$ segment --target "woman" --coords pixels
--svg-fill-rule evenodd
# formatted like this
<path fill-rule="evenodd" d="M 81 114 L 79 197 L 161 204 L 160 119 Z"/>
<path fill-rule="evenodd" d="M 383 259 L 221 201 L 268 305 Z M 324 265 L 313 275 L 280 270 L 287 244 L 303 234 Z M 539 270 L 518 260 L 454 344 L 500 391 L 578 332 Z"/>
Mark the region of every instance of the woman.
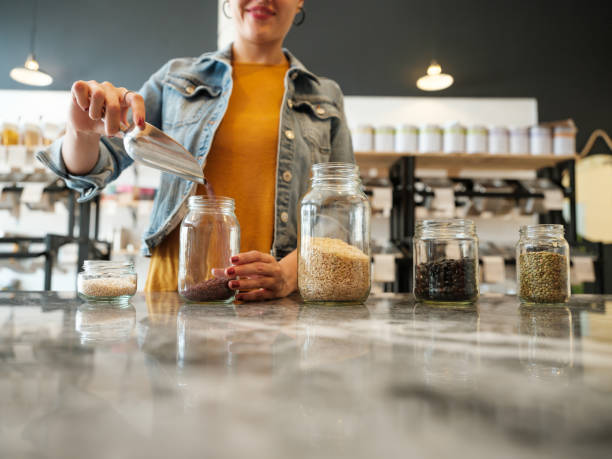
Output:
<path fill-rule="evenodd" d="M 284 297 L 297 289 L 297 214 L 300 196 L 307 190 L 310 166 L 314 163 L 329 161 L 353 162 L 354 158 L 343 109 L 342 93 L 335 82 L 312 74 L 281 45 L 296 17 L 304 19 L 303 0 L 225 0 L 224 13 L 232 18 L 237 32 L 235 42 L 227 49 L 195 58 L 173 59 L 152 76 L 137 94 L 107 82 L 77 81 L 71 89 L 72 99 L 65 136 L 37 157 L 82 194 L 81 200 L 91 199 L 132 162 L 115 135 L 131 107 L 134 124 L 142 127 L 146 121 L 164 130 L 191 152 L 204 167 L 204 173 L 217 195 L 235 198 L 237 216 L 242 229 L 241 253 L 233 257 L 225 274 L 232 279 L 229 287 L 249 291 L 238 294 L 237 299 L 247 301 Z M 180 222 L 186 213 L 188 196 L 205 192 L 202 187 L 167 174 L 162 174 L 159 191 L 156 196 L 149 226 L 144 235 L 143 253 L 152 256 L 145 291 L 177 290 L 177 282 Z"/>

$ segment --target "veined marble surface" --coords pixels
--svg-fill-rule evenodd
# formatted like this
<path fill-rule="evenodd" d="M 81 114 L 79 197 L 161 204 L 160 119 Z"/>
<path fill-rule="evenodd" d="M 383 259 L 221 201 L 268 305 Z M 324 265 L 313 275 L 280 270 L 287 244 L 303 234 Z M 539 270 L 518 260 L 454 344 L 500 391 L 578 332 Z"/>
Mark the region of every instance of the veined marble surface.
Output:
<path fill-rule="evenodd" d="M 208 457 L 267 458 L 346 457 L 561 458 L 612 457 L 612 296 L 575 296 L 567 306 L 523 308 L 514 297 L 483 296 L 475 306 L 455 307 L 414 304 L 411 295 L 372 296 L 364 306 L 304 306 L 297 297 L 272 302 L 238 305 L 187 305 L 174 294 L 139 295 L 125 308 L 83 303 L 71 293 L 23 293 L 0 293 L 0 458 L 157 458 Z"/>

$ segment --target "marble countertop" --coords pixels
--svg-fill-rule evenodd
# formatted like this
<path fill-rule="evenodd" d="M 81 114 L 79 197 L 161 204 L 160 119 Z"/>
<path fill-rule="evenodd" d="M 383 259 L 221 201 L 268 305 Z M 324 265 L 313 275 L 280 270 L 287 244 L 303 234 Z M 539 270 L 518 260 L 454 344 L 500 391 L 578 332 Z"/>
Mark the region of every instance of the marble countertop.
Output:
<path fill-rule="evenodd" d="M 119 458 L 246 457 L 253 458 L 352 457 L 563 458 L 610 457 L 612 446 L 612 296 L 575 296 L 567 306 L 521 308 L 513 296 L 483 296 L 475 306 L 456 307 L 415 304 L 410 295 L 373 295 L 364 306 L 304 306 L 298 297 L 263 303 L 235 305 L 186 305 L 174 294 L 137 295 L 126 308 L 83 303 L 73 293 L 43 292 L 0 293 L 0 458 Z"/>

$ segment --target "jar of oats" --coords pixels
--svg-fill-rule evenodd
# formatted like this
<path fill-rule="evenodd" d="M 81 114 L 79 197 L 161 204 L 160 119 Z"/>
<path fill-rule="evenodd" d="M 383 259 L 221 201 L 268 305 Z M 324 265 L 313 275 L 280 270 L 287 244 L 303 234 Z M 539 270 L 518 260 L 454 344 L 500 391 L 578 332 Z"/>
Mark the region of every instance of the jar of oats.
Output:
<path fill-rule="evenodd" d="M 77 274 L 77 288 L 79 296 L 84 299 L 90 301 L 94 301 L 127 303 L 130 298 L 136 293 L 137 285 L 137 275 L 135 271 L 133 263 L 129 262 L 110 261 L 100 260 L 85 260 L 83 264 L 83 270 Z"/>
<path fill-rule="evenodd" d="M 520 230 L 520 237 L 516 250 L 518 295 L 521 303 L 564 303 L 568 301 L 570 296 L 570 248 L 564 237 L 564 230 L 563 225 L 553 224 L 524 225 Z"/>
<path fill-rule="evenodd" d="M 371 285 L 370 244 L 370 204 L 362 189 L 358 166 L 348 163 L 321 163 L 313 165 L 312 170 L 311 188 L 301 200 L 300 213 L 300 226 L 298 246 L 298 287 L 304 301 L 308 303 L 359 303 L 365 301 L 369 294 Z"/>

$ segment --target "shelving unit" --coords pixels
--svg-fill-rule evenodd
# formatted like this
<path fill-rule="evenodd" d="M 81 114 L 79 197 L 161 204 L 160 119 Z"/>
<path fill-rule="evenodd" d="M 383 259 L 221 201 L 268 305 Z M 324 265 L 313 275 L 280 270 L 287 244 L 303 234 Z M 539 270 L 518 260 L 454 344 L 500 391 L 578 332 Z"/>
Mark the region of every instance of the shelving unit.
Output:
<path fill-rule="evenodd" d="M 428 154 L 413 154 L 378 152 L 355 152 L 356 162 L 366 176 L 370 169 L 377 169 L 379 176 L 387 173 L 392 184 L 393 203 L 391 213 L 391 241 L 403 253 L 403 258 L 397 258 L 396 280 L 393 290 L 397 292 L 411 291 L 412 278 L 412 240 L 414 233 L 416 208 L 418 204 L 415 199 L 415 195 L 427 196 L 433 194 L 418 190 L 415 186 L 419 172 L 430 170 L 441 170 L 446 177 L 455 181 L 463 181 L 470 171 L 536 171 L 538 177 L 547 178 L 559 188 L 570 203 L 570 220 L 565 222 L 561 211 L 549 211 L 538 215 L 540 223 L 563 224 L 566 228 L 566 236 L 570 245 L 577 243 L 576 226 L 575 171 L 576 155 L 567 156 L 545 155 L 502 155 L 461 153 L 457 154 L 434 153 Z M 515 200 L 544 197 L 543 193 L 533 193 L 521 185 L 520 181 L 514 180 L 513 192 L 482 192 L 466 186 L 464 191 L 455 191 L 455 198 L 502 198 Z M 569 174 L 569 187 L 564 187 L 562 181 L 563 172 Z"/>

